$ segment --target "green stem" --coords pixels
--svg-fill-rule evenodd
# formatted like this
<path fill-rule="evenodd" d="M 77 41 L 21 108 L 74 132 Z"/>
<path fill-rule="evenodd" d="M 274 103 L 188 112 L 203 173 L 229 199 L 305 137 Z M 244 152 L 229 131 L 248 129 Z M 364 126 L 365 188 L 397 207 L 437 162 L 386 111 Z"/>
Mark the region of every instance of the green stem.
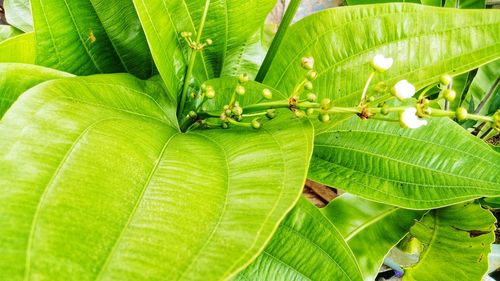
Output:
<path fill-rule="evenodd" d="M 237 126 L 243 127 L 250 128 L 252 127 L 251 123 L 238 122 L 235 120 L 231 118 L 227 118 L 227 120 L 228 120 L 230 124 Z"/>
<path fill-rule="evenodd" d="M 376 71 L 373 71 L 368 78 L 367 82 L 366 83 L 362 93 L 361 98 L 359 105 L 359 106 L 363 106 L 361 105 L 365 104 L 366 96 L 367 91 L 370 84 L 372 80 L 376 73 Z"/>
<path fill-rule="evenodd" d="M 264 79 L 274 59 L 288 28 L 294 17 L 300 5 L 301 0 L 291 0 L 287 9 L 281 21 L 281 23 L 262 64 L 256 76 L 255 81 L 259 82 L 263 82 Z"/>
<path fill-rule="evenodd" d="M 475 120 L 480 121 L 489 122 L 493 122 L 493 118 L 490 116 L 485 116 L 473 114 L 468 114 L 467 117 L 467 119 Z"/>
<path fill-rule="evenodd" d="M 267 114 L 267 112 L 257 112 L 259 113 L 243 114 L 242 113 L 242 117 L 254 117 L 263 116 Z"/>
<path fill-rule="evenodd" d="M 354 114 L 360 113 L 360 109 L 357 107 L 352 107 L 348 108 L 342 107 L 332 107 L 326 112 L 331 113 L 356 113 Z"/>
<path fill-rule="evenodd" d="M 373 100 L 375 101 L 369 102 L 368 101 L 367 105 L 371 105 L 372 104 L 377 105 L 383 102 L 385 102 L 395 97 L 390 93 L 389 93 L 387 94 L 386 94 L 377 99 Z"/>
<path fill-rule="evenodd" d="M 257 111 L 269 109 L 280 108 L 288 108 L 289 106 L 289 101 L 287 100 L 279 100 L 281 101 L 276 101 L 261 103 L 254 104 L 246 106 L 243 108 L 244 112 L 253 111 Z"/>
<path fill-rule="evenodd" d="M 432 85 L 427 86 L 421 93 L 419 96 L 419 100 L 420 99 L 426 95 L 428 91 L 429 91 L 437 85 L 433 84 L 430 84 Z"/>
<path fill-rule="evenodd" d="M 186 76 L 185 76 L 183 88 L 179 105 L 177 112 L 178 117 L 183 112 L 185 105 L 188 90 L 189 86 L 189 82 L 191 78 L 198 51 L 199 50 L 193 49 L 192 50 L 189 63 L 187 69 Z M 203 14 L 197 35 L 196 40 L 196 45 L 200 43 L 201 37 L 206 19 L 210 3 L 210 0 L 206 0 Z"/>

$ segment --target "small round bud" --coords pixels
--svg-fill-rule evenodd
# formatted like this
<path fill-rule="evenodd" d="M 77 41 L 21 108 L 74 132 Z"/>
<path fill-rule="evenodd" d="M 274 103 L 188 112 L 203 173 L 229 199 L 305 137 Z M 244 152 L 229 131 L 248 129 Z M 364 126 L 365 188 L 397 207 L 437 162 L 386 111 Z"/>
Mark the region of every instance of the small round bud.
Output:
<path fill-rule="evenodd" d="M 243 113 L 243 109 L 241 107 L 237 106 L 235 106 L 234 108 L 233 106 L 232 112 L 234 115 L 239 116 Z"/>
<path fill-rule="evenodd" d="M 210 46 L 210 45 L 214 44 L 213 43 L 212 39 L 208 38 L 206 40 L 206 44 Z"/>
<path fill-rule="evenodd" d="M 196 119 L 197 117 L 197 113 L 194 111 L 190 111 L 188 114 L 191 119 Z"/>
<path fill-rule="evenodd" d="M 313 93 L 308 93 L 307 96 L 307 100 L 311 102 L 315 102 L 317 100 L 317 96 Z"/>
<path fill-rule="evenodd" d="M 195 92 L 191 92 L 190 94 L 190 98 L 193 99 L 195 99 L 197 96 Z"/>
<path fill-rule="evenodd" d="M 316 71 L 312 70 L 309 72 L 308 73 L 306 77 L 307 80 L 312 81 L 316 80 L 318 76 L 318 73 Z"/>
<path fill-rule="evenodd" d="M 221 113 L 220 118 L 223 122 L 224 121 L 228 118 L 227 117 L 226 113 Z"/>
<path fill-rule="evenodd" d="M 370 96 L 368 99 L 369 102 L 371 102 L 375 101 L 375 97 L 374 96 Z"/>
<path fill-rule="evenodd" d="M 240 74 L 238 79 L 241 84 L 245 83 L 249 81 L 249 78 L 247 74 L 245 73 L 241 73 L 243 74 Z"/>
<path fill-rule="evenodd" d="M 206 88 L 205 96 L 209 99 L 213 99 L 215 96 L 215 91 L 212 87 L 208 86 Z"/>
<path fill-rule="evenodd" d="M 192 32 L 187 32 L 187 37 L 191 37 L 192 36 Z"/>
<path fill-rule="evenodd" d="M 495 114 L 493 116 L 493 122 L 492 126 L 496 131 L 500 131 L 500 110 L 497 110 Z"/>
<path fill-rule="evenodd" d="M 276 110 L 272 109 L 268 109 L 266 113 L 266 117 L 270 119 L 274 119 L 276 116 Z"/>
<path fill-rule="evenodd" d="M 456 92 L 454 90 L 450 89 L 446 89 L 445 91 L 444 89 L 443 96 L 447 101 L 452 102 L 456 97 Z"/>
<path fill-rule="evenodd" d="M 271 100 L 273 96 L 271 91 L 268 89 L 264 89 L 262 92 L 263 97 L 266 99 Z"/>
<path fill-rule="evenodd" d="M 389 106 L 385 104 L 384 104 L 381 109 L 381 114 L 386 115 L 390 114 L 389 113 Z"/>
<path fill-rule="evenodd" d="M 330 109 L 331 104 L 331 100 L 327 98 L 324 98 L 321 102 L 320 104 L 322 109 L 326 110 Z"/>
<path fill-rule="evenodd" d="M 314 58 L 312 57 L 303 57 L 301 60 L 301 64 L 302 68 L 306 69 L 307 70 L 312 70 L 314 66 Z"/>
<path fill-rule="evenodd" d="M 223 107 L 224 111 L 229 109 L 230 108 L 229 105 L 224 105 Z"/>
<path fill-rule="evenodd" d="M 313 115 L 315 110 L 313 109 L 315 108 L 308 108 L 306 111 L 306 115 L 309 116 Z"/>
<path fill-rule="evenodd" d="M 189 33 L 184 31 L 185 32 L 181 32 L 181 37 L 185 38 L 189 37 Z"/>
<path fill-rule="evenodd" d="M 440 81 L 443 86 L 448 86 L 452 81 L 452 77 L 450 75 L 446 74 L 445 74 L 440 77 Z"/>
<path fill-rule="evenodd" d="M 391 58 L 386 58 L 382 55 L 380 54 L 376 54 L 378 55 L 375 55 L 371 62 L 371 65 L 374 70 L 378 72 L 384 72 L 390 68 L 391 67 L 393 63 L 393 59 Z"/>
<path fill-rule="evenodd" d="M 322 113 L 324 114 L 320 114 L 318 117 L 319 121 L 323 123 L 326 123 L 330 121 L 330 115 L 328 114 Z"/>
<path fill-rule="evenodd" d="M 379 93 L 384 93 L 388 91 L 389 89 L 388 85 L 384 82 L 380 82 L 375 85 L 374 90 Z"/>
<path fill-rule="evenodd" d="M 245 88 L 241 85 L 237 85 L 235 89 L 235 91 L 239 96 L 240 94 L 240 96 L 245 94 Z"/>
<path fill-rule="evenodd" d="M 229 128 L 229 124 L 225 122 L 221 124 L 221 127 L 224 129 L 228 129 Z"/>
<path fill-rule="evenodd" d="M 226 109 L 224 112 L 225 115 L 230 116 L 232 115 L 232 110 L 230 109 Z"/>
<path fill-rule="evenodd" d="M 254 118 L 251 122 L 251 124 L 252 128 L 256 129 L 260 129 L 261 127 L 261 123 L 259 119 L 257 117 L 255 120 Z"/>
<path fill-rule="evenodd" d="M 313 85 L 310 81 L 307 81 L 306 83 L 305 81 L 304 88 L 305 89 L 309 91 L 311 91 L 313 89 Z"/>
<path fill-rule="evenodd" d="M 305 117 L 306 113 L 303 111 L 299 110 L 295 110 L 294 113 L 297 118 L 301 118 Z"/>
<path fill-rule="evenodd" d="M 207 86 L 204 82 L 200 87 L 200 89 L 203 91 L 201 92 L 205 92 L 207 88 Z"/>

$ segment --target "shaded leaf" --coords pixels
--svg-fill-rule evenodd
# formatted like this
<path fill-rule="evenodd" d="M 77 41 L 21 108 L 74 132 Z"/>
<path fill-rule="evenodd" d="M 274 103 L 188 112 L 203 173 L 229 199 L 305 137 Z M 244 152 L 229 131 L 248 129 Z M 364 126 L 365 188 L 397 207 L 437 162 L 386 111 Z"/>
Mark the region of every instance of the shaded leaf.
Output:
<path fill-rule="evenodd" d="M 487 210 L 482 209 L 478 203 L 466 203 L 431 211 L 423 218 L 421 222 L 412 227 L 411 234 L 423 244 L 424 249 L 417 264 L 405 270 L 404 280 L 480 280 L 486 272 L 488 267 L 488 255 L 491 250 L 489 245 L 494 241 L 495 217 Z M 444 269 L 453 269 L 452 273 Z"/>
<path fill-rule="evenodd" d="M 31 12 L 31 6 L 29 0 L 4 0 L 3 5 L 5 12 L 5 17 L 8 23 L 13 26 L 25 32 L 29 32 L 33 31 L 33 20 Z"/>
<path fill-rule="evenodd" d="M 363 273 L 364 280 L 375 280 L 378 272 L 383 262 L 384 258 L 395 245 L 406 236 L 411 227 L 417 220 L 421 218 L 425 211 L 419 211 L 407 210 L 396 207 L 373 202 L 362 199 L 349 194 L 345 194 L 336 198 L 321 210 L 325 217 L 331 221 L 340 232 L 352 250 Z"/>
<path fill-rule="evenodd" d="M 11 37 L 22 34 L 22 31 L 21 31 L 14 27 L 9 25 L 0 25 L 0 42 L 1 42 Z"/>
<path fill-rule="evenodd" d="M 284 280 L 288 281 L 295 280 L 363 280 L 360 270 L 352 253 L 339 232 L 323 215 L 315 206 L 302 197 L 294 209 L 290 212 L 282 223 L 264 251 L 251 265 L 237 276 L 234 280 Z"/>

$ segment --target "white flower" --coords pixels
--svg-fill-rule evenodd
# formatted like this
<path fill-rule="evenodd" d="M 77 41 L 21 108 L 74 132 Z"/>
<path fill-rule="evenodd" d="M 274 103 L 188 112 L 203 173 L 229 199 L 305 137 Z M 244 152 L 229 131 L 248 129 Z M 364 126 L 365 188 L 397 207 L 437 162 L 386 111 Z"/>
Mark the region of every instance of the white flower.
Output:
<path fill-rule="evenodd" d="M 375 55 L 371 63 L 372 67 L 377 71 L 379 72 L 383 72 L 390 68 L 391 67 L 393 63 L 393 59 L 391 58 L 386 58 L 382 55 L 380 54 L 376 54 L 378 55 Z"/>
<path fill-rule="evenodd" d="M 400 123 L 403 128 L 409 128 L 413 129 L 418 128 L 422 126 L 424 126 L 428 124 L 427 120 L 425 120 L 420 118 L 416 115 L 417 111 L 417 109 L 413 107 L 409 107 L 404 110 L 401 114 L 400 119 Z"/>
<path fill-rule="evenodd" d="M 410 98 L 414 96 L 416 91 L 414 86 L 406 80 L 400 80 L 400 81 L 396 83 L 392 89 L 392 94 L 398 98 L 398 99 L 402 100 Z"/>

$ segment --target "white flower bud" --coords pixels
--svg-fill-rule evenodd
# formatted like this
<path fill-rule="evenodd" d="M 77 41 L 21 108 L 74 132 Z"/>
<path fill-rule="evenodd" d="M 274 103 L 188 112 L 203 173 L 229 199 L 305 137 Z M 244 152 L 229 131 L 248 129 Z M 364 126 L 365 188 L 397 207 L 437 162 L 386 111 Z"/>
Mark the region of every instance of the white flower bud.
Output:
<path fill-rule="evenodd" d="M 371 65 L 374 69 L 375 70 L 379 72 L 383 72 L 387 70 L 391 67 L 393 63 L 393 59 L 391 58 L 386 58 L 382 55 L 380 54 L 376 54 L 372 60 Z"/>
<path fill-rule="evenodd" d="M 413 107 L 409 107 L 404 110 L 401 114 L 400 119 L 400 123 L 401 127 L 415 129 L 428 124 L 427 120 L 425 120 L 420 118 L 416 115 L 417 111 L 417 109 Z"/>
<path fill-rule="evenodd" d="M 392 94 L 398 98 L 398 99 L 402 100 L 410 98 L 414 96 L 416 91 L 414 86 L 406 80 L 400 80 L 400 81 L 396 83 L 392 89 Z"/>

